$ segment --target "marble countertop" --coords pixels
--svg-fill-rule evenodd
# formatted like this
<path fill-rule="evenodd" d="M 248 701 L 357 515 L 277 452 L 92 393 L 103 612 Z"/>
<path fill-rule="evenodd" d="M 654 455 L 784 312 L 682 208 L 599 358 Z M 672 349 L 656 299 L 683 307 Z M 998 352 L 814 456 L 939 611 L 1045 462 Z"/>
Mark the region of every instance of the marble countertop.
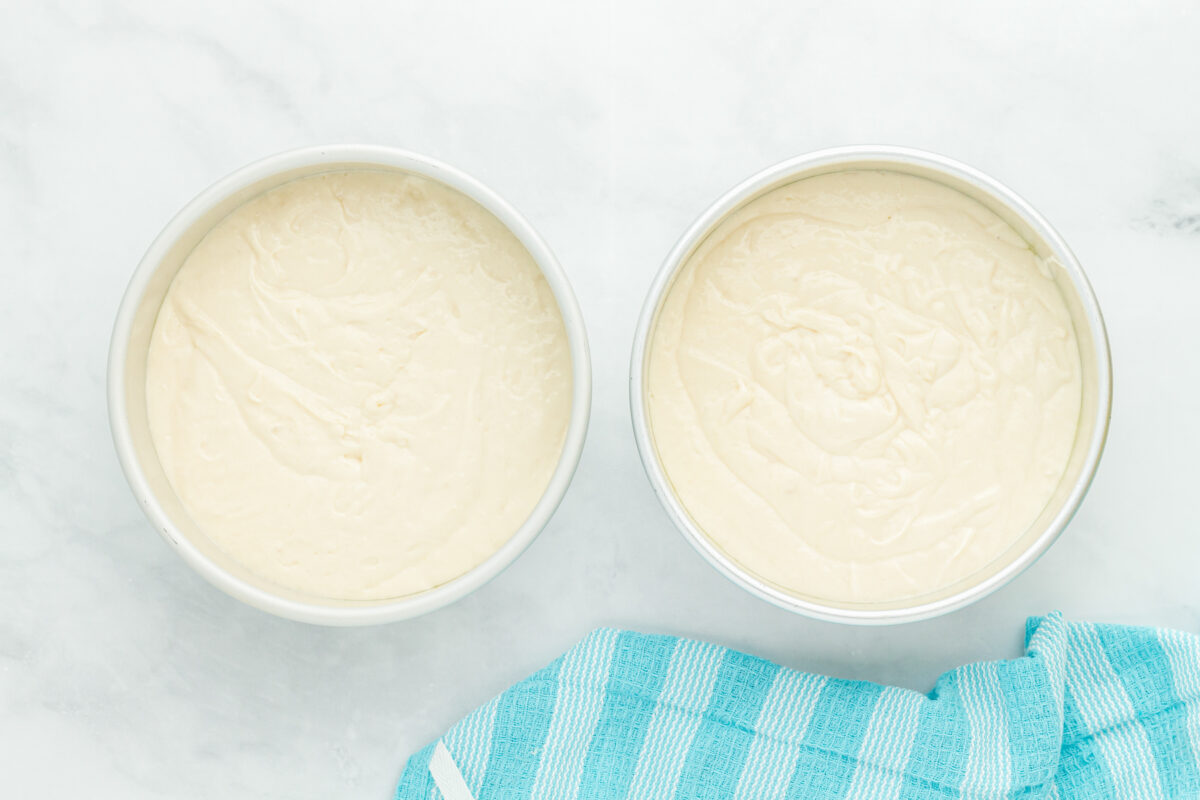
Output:
<path fill-rule="evenodd" d="M 1024 617 L 1057 608 L 1074 617 L 1200 629 L 1200 528 L 1197 524 L 1200 252 L 1200 19 L 1186 3 L 1010 2 L 945 11 L 932 3 L 785 3 L 751 0 L 700 11 L 693 2 L 237 3 L 6 2 L 0 10 L 0 249 L 4 254 L 0 355 L 0 751 L 7 796 L 319 798 L 386 798 L 406 756 L 492 694 L 549 660 L 598 624 L 700 636 L 796 667 L 927 690 L 941 671 L 965 661 L 1018 655 Z M 294 146 L 351 141 L 400 145 L 453 163 L 493 186 L 525 213 L 557 252 L 576 289 L 591 331 L 595 387 L 591 431 L 575 482 L 550 526 L 514 566 L 469 599 L 419 620 L 368 629 L 324 629 L 273 618 L 229 599 L 196 577 L 149 528 L 129 493 L 110 445 L 103 392 L 107 338 L 121 291 L 142 252 L 170 216 L 202 187 L 247 161 Z M 1116 399 L 1108 448 L 1090 495 L 1065 535 L 1037 564 L 1007 587 L 968 609 L 929 622 L 883 629 L 844 628 L 777 611 L 717 575 L 679 536 L 654 498 L 635 451 L 625 393 L 633 323 L 654 270 L 684 227 L 723 190 L 771 162 L 821 147 L 866 141 L 934 149 L 984 169 L 1023 194 L 1059 228 L 1089 273 L 1110 326 Z"/>

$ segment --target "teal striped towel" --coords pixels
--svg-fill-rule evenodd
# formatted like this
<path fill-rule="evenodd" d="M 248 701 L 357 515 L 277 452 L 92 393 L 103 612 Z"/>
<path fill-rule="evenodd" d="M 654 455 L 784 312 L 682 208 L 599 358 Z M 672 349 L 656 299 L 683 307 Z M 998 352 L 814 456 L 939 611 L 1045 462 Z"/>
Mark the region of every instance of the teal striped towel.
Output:
<path fill-rule="evenodd" d="M 561 658 L 472 713 L 440 739 L 411 758 L 401 778 L 396 798 L 598 800 L 612 798 L 714 800 L 885 798 L 1132 798 L 1200 798 L 1200 637 L 1174 631 L 1066 622 L 1056 613 L 1027 623 L 1027 655 L 1016 660 L 968 665 L 943 674 L 929 694 L 796 672 L 744 654 L 683 638 L 598 629 Z"/>

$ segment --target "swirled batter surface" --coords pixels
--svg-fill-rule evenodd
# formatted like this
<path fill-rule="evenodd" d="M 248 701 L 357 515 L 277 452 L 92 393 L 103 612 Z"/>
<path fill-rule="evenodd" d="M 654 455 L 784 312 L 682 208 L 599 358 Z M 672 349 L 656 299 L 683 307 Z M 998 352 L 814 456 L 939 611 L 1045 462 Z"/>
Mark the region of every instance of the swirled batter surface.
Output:
<path fill-rule="evenodd" d="M 275 583 L 314 595 L 348 599 L 378 599 L 413 594 L 449 581 L 481 563 L 514 534 L 542 496 L 559 458 L 570 413 L 572 377 L 567 335 L 555 299 L 533 258 L 499 220 L 471 199 L 429 179 L 381 171 L 353 171 L 300 178 L 253 199 L 222 220 L 190 255 L 175 279 L 158 316 L 148 357 L 147 395 L 151 433 L 167 477 L 200 529 L 235 560 Z"/>
<path fill-rule="evenodd" d="M 792 592 L 836 602 L 889 602 L 936 591 L 969 576 L 997 558 L 1029 528 L 1057 488 L 1073 446 L 1081 402 L 1080 358 L 1071 319 L 1049 269 L 1011 227 L 976 201 L 936 182 L 888 171 L 847 171 L 801 180 L 755 199 L 719 224 L 683 266 L 662 307 L 651 339 L 646 398 L 653 440 L 671 485 L 695 522 L 718 547 L 754 573 Z"/>

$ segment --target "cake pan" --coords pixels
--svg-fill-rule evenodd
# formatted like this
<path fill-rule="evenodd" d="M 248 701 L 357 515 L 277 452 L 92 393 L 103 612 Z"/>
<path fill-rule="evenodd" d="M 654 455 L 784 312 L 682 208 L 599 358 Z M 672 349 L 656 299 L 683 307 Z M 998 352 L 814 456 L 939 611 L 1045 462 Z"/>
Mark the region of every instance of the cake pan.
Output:
<path fill-rule="evenodd" d="M 363 145 L 336 145 L 287 151 L 244 166 L 210 186 L 185 206 L 160 232 L 135 270 L 119 308 L 113 330 L 108 362 L 107 389 L 110 424 L 118 459 L 139 504 L 158 533 L 199 574 L 229 595 L 270 613 L 304 622 L 332 625 L 364 625 L 409 618 L 445 606 L 483 585 L 510 564 L 544 528 L 567 490 L 582 452 L 590 410 L 591 384 L 590 360 L 584 320 L 566 275 L 545 242 L 525 218 L 497 194 L 464 172 L 422 155 L 388 147 Z M 174 277 L 195 246 L 219 220 L 250 199 L 291 180 L 324 172 L 357 169 L 387 170 L 419 175 L 437 181 L 470 197 L 496 216 L 523 244 L 542 271 L 554 295 L 567 332 L 573 376 L 571 413 L 562 451 L 547 488 L 525 523 L 488 559 L 459 578 L 419 594 L 382 600 L 352 601 L 315 597 L 280 587 L 250 572 L 214 545 L 188 516 L 167 480 L 151 440 L 146 411 L 145 385 L 147 352 L 159 308 Z"/>
<path fill-rule="evenodd" d="M 1095 295 L 1079 263 L 1061 237 L 1032 206 L 1000 182 L 964 164 L 933 153 L 892 146 L 851 146 L 823 150 L 793 158 L 759 172 L 722 195 L 688 228 L 665 259 L 649 289 L 635 333 L 630 369 L 630 398 L 633 428 L 642 463 L 657 495 L 677 529 L 710 564 L 744 589 L 782 608 L 823 620 L 862 625 L 909 622 L 935 617 L 971 604 L 1006 584 L 1041 556 L 1062 533 L 1079 507 L 1091 483 L 1105 445 L 1110 416 L 1112 383 L 1110 354 L 1104 323 Z M 1004 554 L 980 571 L 958 583 L 926 595 L 889 603 L 835 603 L 791 591 L 765 580 L 738 564 L 707 537 L 679 500 L 664 471 L 655 446 L 646 403 L 645 392 L 649 347 L 659 310 L 683 264 L 722 220 L 752 200 L 781 186 L 826 173 L 861 169 L 890 170 L 933 180 L 975 199 L 1011 225 L 1040 256 L 1049 259 L 1075 328 L 1080 351 L 1083 396 L 1075 441 L 1063 478 L 1042 514 Z"/>

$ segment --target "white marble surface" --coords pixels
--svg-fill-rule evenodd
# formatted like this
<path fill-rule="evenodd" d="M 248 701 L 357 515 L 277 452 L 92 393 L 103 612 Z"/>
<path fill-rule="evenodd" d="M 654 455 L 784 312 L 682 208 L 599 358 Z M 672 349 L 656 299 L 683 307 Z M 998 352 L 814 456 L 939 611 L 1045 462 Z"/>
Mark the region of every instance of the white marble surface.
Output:
<path fill-rule="evenodd" d="M 1017 655 L 1024 616 L 1056 608 L 1087 618 L 1200 629 L 1200 527 L 1197 523 L 1200 253 L 1200 18 L 1187 3 L 1009 2 L 992 6 L 880 2 L 807 4 L 751 0 L 705 9 L 692 2 L 507 3 L 6 2 L 0 9 L 0 513 L 0 759 L 6 797 L 386 798 L 406 756 L 480 702 L 602 624 L 697 635 L 807 669 L 927 689 L 940 671 L 967 660 Z M 109 326 L 130 271 L 167 217 L 209 182 L 252 158 L 299 145 L 344 141 L 387 143 L 429 153 L 472 172 L 512 200 L 545 235 L 570 273 L 591 328 L 596 391 L 590 436 L 575 483 L 551 525 L 520 561 L 477 595 L 424 619 L 372 629 L 320 629 L 269 617 L 223 596 L 192 573 L 155 535 L 132 502 L 109 443 L 102 387 Z M 888 629 L 848 629 L 793 616 L 754 599 L 717 575 L 682 541 L 656 503 L 636 457 L 626 406 L 627 359 L 635 317 L 652 272 L 684 226 L 726 187 L 771 162 L 826 145 L 875 141 L 924 147 L 968 161 L 1015 187 L 1057 225 L 1090 273 L 1110 326 L 1117 392 L 1109 447 L 1089 499 L 1063 539 L 1025 575 L 978 605 L 936 621 Z"/>

